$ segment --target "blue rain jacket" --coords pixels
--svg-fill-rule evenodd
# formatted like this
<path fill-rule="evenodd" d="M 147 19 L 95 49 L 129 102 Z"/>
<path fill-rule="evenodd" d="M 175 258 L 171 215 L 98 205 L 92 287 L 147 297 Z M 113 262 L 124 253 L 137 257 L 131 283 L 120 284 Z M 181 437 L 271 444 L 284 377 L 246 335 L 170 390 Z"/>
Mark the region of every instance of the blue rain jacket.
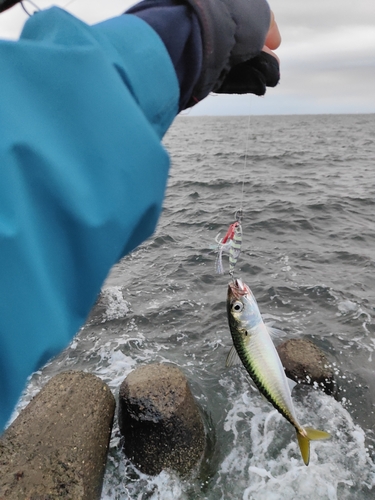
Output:
<path fill-rule="evenodd" d="M 110 267 L 153 233 L 160 212 L 169 168 L 169 160 L 160 140 L 178 112 L 179 88 L 174 67 L 161 39 L 147 23 L 132 15 L 121 16 L 90 27 L 62 10 L 54 8 L 34 14 L 26 24 L 18 42 L 0 42 L 0 383 L 0 432 L 7 422 L 29 375 L 66 346 L 85 321 Z"/>

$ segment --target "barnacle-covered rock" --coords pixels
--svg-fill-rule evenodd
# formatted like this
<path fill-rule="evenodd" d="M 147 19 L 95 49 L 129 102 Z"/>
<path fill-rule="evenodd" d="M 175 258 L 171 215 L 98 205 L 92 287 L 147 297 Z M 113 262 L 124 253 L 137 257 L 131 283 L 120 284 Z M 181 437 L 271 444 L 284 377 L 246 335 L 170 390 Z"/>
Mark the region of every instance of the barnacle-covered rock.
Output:
<path fill-rule="evenodd" d="M 333 369 L 324 352 L 317 347 L 314 343 L 309 340 L 303 339 L 291 339 L 284 342 L 277 347 L 277 350 L 286 373 L 287 377 L 298 383 L 309 384 L 322 388 L 327 394 L 332 394 L 336 391 L 336 387 Z"/>
<path fill-rule="evenodd" d="M 54 376 L 21 412 L 0 439 L 0 498 L 5 500 L 70 498 L 76 500 L 100 500 L 107 454 L 115 407 L 115 400 L 108 386 L 97 377 L 91 374 L 77 371 L 70 371 Z"/>
<path fill-rule="evenodd" d="M 119 401 L 119 420 L 120 430 L 124 437 L 124 452 L 142 472 L 152 475 L 156 475 L 164 469 L 172 469 L 183 475 L 187 474 L 199 461 L 203 454 L 205 446 L 205 435 L 203 423 L 199 410 L 190 389 L 185 375 L 175 366 L 157 363 L 139 367 L 128 375 L 121 385 Z"/>

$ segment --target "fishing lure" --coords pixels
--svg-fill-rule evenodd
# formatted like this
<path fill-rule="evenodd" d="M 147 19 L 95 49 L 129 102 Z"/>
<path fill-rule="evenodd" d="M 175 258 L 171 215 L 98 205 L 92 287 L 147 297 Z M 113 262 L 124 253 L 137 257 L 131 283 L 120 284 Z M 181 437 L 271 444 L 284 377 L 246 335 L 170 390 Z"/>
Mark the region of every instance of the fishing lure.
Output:
<path fill-rule="evenodd" d="M 217 256 L 215 265 L 217 274 L 224 274 L 223 259 L 222 261 L 223 253 L 229 253 L 229 274 L 233 276 L 234 269 L 241 251 L 242 239 L 242 234 L 241 217 L 240 210 L 237 214 L 237 220 L 229 226 L 224 238 L 220 239 L 220 233 L 216 236 L 215 240 L 217 244 Z"/>

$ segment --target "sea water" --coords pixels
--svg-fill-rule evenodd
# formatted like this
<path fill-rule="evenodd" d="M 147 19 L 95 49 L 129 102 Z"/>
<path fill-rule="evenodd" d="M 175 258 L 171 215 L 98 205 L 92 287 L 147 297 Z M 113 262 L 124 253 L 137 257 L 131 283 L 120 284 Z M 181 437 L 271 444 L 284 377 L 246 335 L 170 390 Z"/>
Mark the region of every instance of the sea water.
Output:
<path fill-rule="evenodd" d="M 90 371 L 108 383 L 117 398 L 119 386 L 128 373 L 141 364 L 160 362 L 176 364 L 185 373 L 201 409 L 207 432 L 207 449 L 201 464 L 186 480 L 166 470 L 154 478 L 141 473 L 123 456 L 117 420 L 114 425 L 103 490 L 102 499 L 161 500 L 177 499 L 318 500 L 372 499 L 375 495 L 375 322 L 375 115 L 322 116 L 178 117 L 164 141 L 173 161 L 163 211 L 156 234 L 112 269 L 90 318 L 68 348 L 42 370 L 33 375 L 20 406 L 24 405 L 50 377 L 68 368 Z M 286 338 L 308 338 L 324 351 L 334 370 L 338 391 L 334 398 L 312 387 L 298 386 L 292 393 L 300 422 L 332 433 L 331 440 L 312 443 L 310 466 L 303 465 L 293 427 L 259 394 L 240 365 L 226 370 L 225 362 L 231 343 L 226 314 L 227 275 L 216 275 L 214 246 L 217 233 L 223 237 L 237 210 L 243 208 L 243 248 L 234 274 L 251 287 L 264 317 L 286 332 Z"/>

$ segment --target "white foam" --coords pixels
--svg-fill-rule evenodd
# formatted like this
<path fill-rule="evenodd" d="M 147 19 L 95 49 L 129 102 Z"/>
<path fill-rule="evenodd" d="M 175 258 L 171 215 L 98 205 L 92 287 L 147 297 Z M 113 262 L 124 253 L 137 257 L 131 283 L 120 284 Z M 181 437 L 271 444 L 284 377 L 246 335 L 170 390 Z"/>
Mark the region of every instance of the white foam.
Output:
<path fill-rule="evenodd" d="M 126 316 L 129 311 L 129 303 L 124 299 L 121 286 L 109 286 L 102 290 L 101 294 L 103 299 L 106 303 L 105 320 L 109 320 L 120 319 Z"/>
<path fill-rule="evenodd" d="M 339 302 L 337 306 L 339 311 L 341 314 L 345 314 L 349 312 L 353 312 L 357 310 L 358 309 L 358 305 L 355 303 L 349 300 L 345 300 L 340 302 Z"/>
<path fill-rule="evenodd" d="M 186 485 L 174 473 L 163 471 L 159 474 L 153 477 L 146 475 L 135 469 L 124 456 L 122 460 L 111 460 L 111 466 L 107 468 L 102 491 L 101 500 L 122 500 L 129 499 L 140 500 L 146 498 L 152 500 L 184 500 L 188 498 L 185 493 Z"/>
<path fill-rule="evenodd" d="M 105 366 L 104 367 L 101 363 L 100 366 L 94 373 L 100 377 L 107 380 L 108 385 L 114 390 L 118 389 L 122 382 L 126 377 L 137 365 L 137 361 L 132 357 L 126 355 L 120 350 L 114 350 L 109 352 L 110 353 Z"/>
<path fill-rule="evenodd" d="M 296 404 L 297 415 L 304 424 L 325 430 L 332 434 L 332 439 L 325 441 L 312 442 L 310 464 L 307 468 L 303 463 L 297 445 L 294 428 L 266 402 L 259 397 L 239 396 L 235 399 L 233 407 L 228 413 L 223 428 L 233 434 L 233 447 L 220 466 L 221 484 L 235 477 L 233 498 L 242 498 L 248 500 L 286 500 L 298 498 L 307 498 L 325 500 L 335 500 L 352 499 L 355 490 L 357 499 L 371 498 L 371 488 L 375 488 L 375 467 L 365 447 L 365 435 L 362 429 L 354 424 L 348 412 L 335 399 L 318 391 L 311 391 L 305 405 Z M 249 429 L 243 427 L 246 420 Z"/>

